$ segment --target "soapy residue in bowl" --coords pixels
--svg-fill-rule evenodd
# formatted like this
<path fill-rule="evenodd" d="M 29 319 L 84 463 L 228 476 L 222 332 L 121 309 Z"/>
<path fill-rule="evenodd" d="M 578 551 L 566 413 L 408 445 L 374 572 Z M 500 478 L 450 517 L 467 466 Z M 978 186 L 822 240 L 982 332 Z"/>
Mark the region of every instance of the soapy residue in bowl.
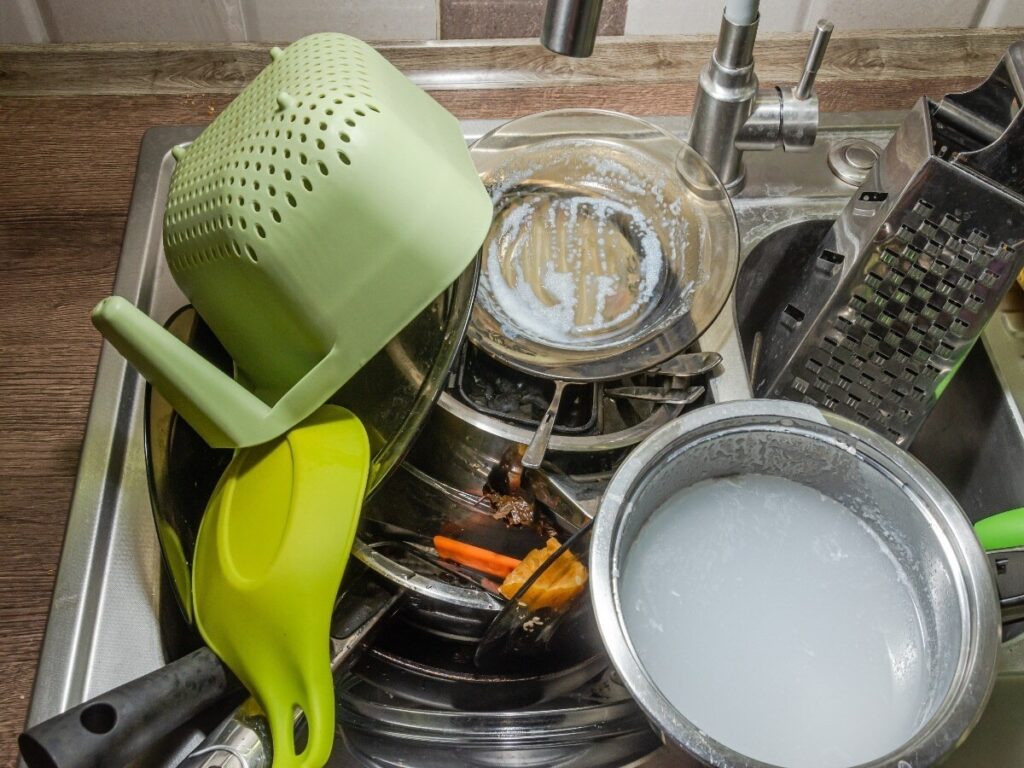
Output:
<path fill-rule="evenodd" d="M 521 334 L 554 345 L 598 342 L 639 325 L 664 292 L 667 272 L 685 260 L 687 222 L 679 196 L 672 191 L 667 170 L 650 160 L 628 154 L 620 157 L 589 144 L 566 141 L 542 166 L 509 167 L 496 175 L 490 191 L 498 209 L 485 248 L 481 302 L 501 324 L 503 332 L 512 339 Z M 671 284 L 683 312 L 695 287 L 693 280 Z"/>
<path fill-rule="evenodd" d="M 917 730 L 927 713 L 929 670 L 921 616 L 912 586 L 887 544 L 852 511 L 814 489 L 785 478 L 753 474 L 701 481 L 669 498 L 646 522 L 629 549 L 620 584 L 621 606 L 630 641 L 651 679 L 675 708 L 710 737 L 748 757 L 791 768 L 843 768 L 876 759 L 903 745 Z"/>

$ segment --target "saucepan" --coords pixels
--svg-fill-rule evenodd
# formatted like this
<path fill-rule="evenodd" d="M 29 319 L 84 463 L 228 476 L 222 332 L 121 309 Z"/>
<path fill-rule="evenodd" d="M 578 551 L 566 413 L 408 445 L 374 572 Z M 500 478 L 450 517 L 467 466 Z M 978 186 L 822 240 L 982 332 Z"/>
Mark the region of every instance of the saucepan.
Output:
<path fill-rule="evenodd" d="M 591 595 L 603 642 L 624 682 L 666 739 L 707 764 L 742 768 L 884 766 L 918 768 L 934 764 L 956 747 L 978 720 L 994 685 L 1002 619 L 996 573 L 1002 554 L 988 559 L 975 531 L 950 493 L 913 457 L 859 424 L 803 404 L 757 400 L 713 405 L 677 419 L 651 435 L 617 470 L 601 502 L 591 545 Z M 1003 595 L 1004 608 L 1016 602 L 1013 595 Z"/>

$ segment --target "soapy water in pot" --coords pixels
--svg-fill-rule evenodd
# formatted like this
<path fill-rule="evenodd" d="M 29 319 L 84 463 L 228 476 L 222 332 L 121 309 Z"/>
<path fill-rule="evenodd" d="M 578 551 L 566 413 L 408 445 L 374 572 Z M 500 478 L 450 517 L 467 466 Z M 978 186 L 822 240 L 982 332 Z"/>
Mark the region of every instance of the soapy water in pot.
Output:
<path fill-rule="evenodd" d="M 668 168 L 636 156 L 590 143 L 567 141 L 557 147 L 544 166 L 511 167 L 497 173 L 490 190 L 496 206 L 495 217 L 483 250 L 484 265 L 480 300 L 501 323 L 502 331 L 512 339 L 521 334 L 554 346 L 599 343 L 639 324 L 665 291 L 667 266 L 684 261 L 688 223 L 680 199 L 673 196 Z M 682 293 L 682 310 L 686 309 L 696 283 L 692 280 L 674 288 Z"/>
<path fill-rule="evenodd" d="M 673 495 L 647 520 L 630 548 L 621 578 L 621 605 L 630 641 L 653 682 L 678 711 L 713 739 L 746 756 L 789 768 L 844 768 L 878 758 L 903 745 L 920 727 L 928 694 L 928 668 L 922 619 L 912 586 L 886 543 L 852 511 L 816 490 L 784 478 L 752 474 L 702 481 Z"/>

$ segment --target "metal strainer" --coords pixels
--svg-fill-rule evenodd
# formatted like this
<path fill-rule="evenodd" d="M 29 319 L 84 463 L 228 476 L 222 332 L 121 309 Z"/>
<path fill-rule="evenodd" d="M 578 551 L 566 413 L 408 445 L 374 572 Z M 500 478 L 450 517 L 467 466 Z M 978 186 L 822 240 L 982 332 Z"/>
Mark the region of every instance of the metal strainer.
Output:
<path fill-rule="evenodd" d="M 189 147 L 179 148 L 164 221 L 164 246 L 172 276 L 234 359 L 239 386 L 203 362 L 123 300 L 107 300 L 93 313 L 96 324 L 212 446 L 231 447 L 260 443 L 277 436 L 315 410 L 464 270 L 482 241 L 491 218 L 491 204 L 473 166 L 456 120 L 367 44 L 342 34 L 317 34 L 271 52 L 273 61 Z"/>

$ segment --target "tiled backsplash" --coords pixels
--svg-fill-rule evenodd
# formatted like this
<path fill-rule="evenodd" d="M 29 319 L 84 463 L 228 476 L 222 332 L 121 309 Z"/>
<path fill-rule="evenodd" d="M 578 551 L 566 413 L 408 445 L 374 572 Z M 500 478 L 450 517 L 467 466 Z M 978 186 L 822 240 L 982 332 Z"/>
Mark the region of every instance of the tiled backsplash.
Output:
<path fill-rule="evenodd" d="M 318 30 L 342 31 L 371 41 L 482 38 L 535 37 L 540 28 L 545 0 L 0 0 L 0 43 L 130 41 L 288 41 Z M 1024 26 L 1024 0 L 763 0 L 761 30 L 796 31 L 807 29 L 820 17 L 831 18 L 839 29 Z M 600 33 L 606 35 L 673 35 L 717 32 L 723 0 L 605 0 Z"/>

